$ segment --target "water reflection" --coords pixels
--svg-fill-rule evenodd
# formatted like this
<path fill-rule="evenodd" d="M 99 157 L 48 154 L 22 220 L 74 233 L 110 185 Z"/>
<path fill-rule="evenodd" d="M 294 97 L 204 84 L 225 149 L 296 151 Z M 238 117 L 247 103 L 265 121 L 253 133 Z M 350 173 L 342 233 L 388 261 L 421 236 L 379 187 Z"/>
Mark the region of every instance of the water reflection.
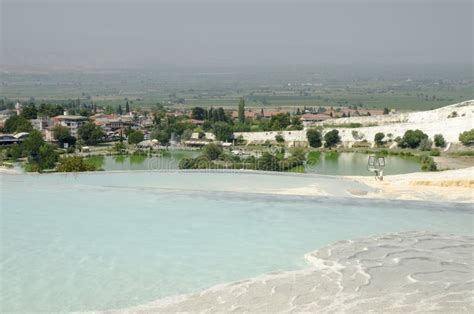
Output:
<path fill-rule="evenodd" d="M 107 171 L 116 170 L 168 170 L 179 169 L 179 161 L 184 158 L 196 157 L 201 153 L 194 151 L 166 151 L 154 156 L 140 155 L 93 156 L 88 158 L 99 168 Z M 292 172 L 298 172 L 315 173 L 329 175 L 357 175 L 368 176 L 373 175 L 367 169 L 367 161 L 368 155 L 360 153 L 342 153 L 333 151 L 329 152 L 309 152 L 305 166 L 292 169 Z M 412 158 L 402 158 L 398 156 L 385 156 L 386 163 L 385 174 L 396 174 L 416 172 L 421 170 L 419 162 Z"/>

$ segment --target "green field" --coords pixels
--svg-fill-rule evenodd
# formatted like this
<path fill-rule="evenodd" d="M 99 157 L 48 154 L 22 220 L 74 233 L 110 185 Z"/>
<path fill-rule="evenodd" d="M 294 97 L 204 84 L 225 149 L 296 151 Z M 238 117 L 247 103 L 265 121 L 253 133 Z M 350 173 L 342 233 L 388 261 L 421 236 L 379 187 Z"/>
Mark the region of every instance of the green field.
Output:
<path fill-rule="evenodd" d="M 118 106 L 128 100 L 132 106 L 149 107 L 157 103 L 177 107 L 209 106 L 235 108 L 240 97 L 246 97 L 247 107 L 270 108 L 362 105 L 367 108 L 392 108 L 402 110 L 427 110 L 474 98 L 474 85 L 469 66 L 424 66 L 399 68 L 373 67 L 342 67 L 283 69 L 192 69 L 140 70 L 55 73 L 3 74 L 0 97 L 6 102 L 27 101 L 33 98 L 37 102 L 51 102 L 66 103 L 79 99 L 83 103 Z"/>

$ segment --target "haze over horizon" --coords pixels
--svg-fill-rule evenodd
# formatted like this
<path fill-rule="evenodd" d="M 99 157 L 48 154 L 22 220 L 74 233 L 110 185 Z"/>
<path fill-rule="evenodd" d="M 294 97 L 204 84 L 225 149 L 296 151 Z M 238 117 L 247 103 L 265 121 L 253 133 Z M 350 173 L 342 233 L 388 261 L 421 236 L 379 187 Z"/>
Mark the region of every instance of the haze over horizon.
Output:
<path fill-rule="evenodd" d="M 62 67 L 126 67 L 163 65 L 192 66 L 274 66 L 335 64 L 471 64 L 473 53 L 472 22 L 472 2 L 468 0 L 434 1 L 417 0 L 413 1 L 374 0 L 346 1 L 270 1 L 266 0 L 244 1 L 226 0 L 222 1 L 210 0 L 197 1 L 183 0 L 134 1 L 124 0 L 113 2 L 109 0 L 89 1 L 68 0 L 60 2 L 56 0 L 1 0 L 1 65 L 6 66 L 29 66 L 38 65 Z"/>

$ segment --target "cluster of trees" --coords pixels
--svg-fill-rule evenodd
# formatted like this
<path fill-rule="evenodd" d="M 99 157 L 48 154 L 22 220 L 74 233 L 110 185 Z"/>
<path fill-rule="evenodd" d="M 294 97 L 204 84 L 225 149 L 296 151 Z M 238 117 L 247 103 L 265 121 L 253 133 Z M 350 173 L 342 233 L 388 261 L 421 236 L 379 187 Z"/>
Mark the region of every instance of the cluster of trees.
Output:
<path fill-rule="evenodd" d="M 400 148 L 410 148 L 414 149 L 417 148 L 423 150 L 429 150 L 432 148 L 433 142 L 429 139 L 427 134 L 426 134 L 420 130 L 407 130 L 403 136 L 396 139 Z M 436 147 L 441 148 L 446 146 L 446 142 L 442 134 L 436 134 L 433 138 Z M 384 133 L 379 132 L 374 135 L 374 141 L 377 146 L 382 146 L 385 142 L 386 137 Z M 392 134 L 387 134 L 388 140 L 391 140 L 393 136 Z"/>
<path fill-rule="evenodd" d="M 193 107 L 191 113 L 191 117 L 192 119 L 201 120 L 206 120 L 210 122 L 220 122 L 218 121 L 230 122 L 231 120 L 229 116 L 227 115 L 222 107 L 215 109 L 212 107 L 207 110 L 201 107 Z"/>
<path fill-rule="evenodd" d="M 306 134 L 308 142 L 310 146 L 310 147 L 317 148 L 322 146 L 322 138 L 323 140 L 322 133 L 317 129 L 309 129 Z M 324 146 L 328 148 L 336 146 L 341 140 L 338 130 L 334 129 L 334 130 L 329 131 L 324 134 Z"/>
<path fill-rule="evenodd" d="M 101 127 L 91 122 L 89 122 L 78 128 L 77 134 L 79 138 L 82 142 L 83 143 L 87 145 L 95 145 L 102 141 L 103 141 L 104 137 L 105 137 L 105 133 Z"/>
<path fill-rule="evenodd" d="M 410 148 L 414 149 L 419 148 L 422 143 L 427 141 L 429 136 L 420 130 L 418 129 L 416 130 L 407 130 L 404 134 L 402 138 L 398 138 L 398 146 L 401 148 Z"/>
<path fill-rule="evenodd" d="M 52 117 L 64 114 L 65 109 L 62 105 L 54 104 L 41 104 L 37 107 L 35 103 L 30 103 L 23 106 L 20 115 L 28 119 L 35 119 L 39 117 Z"/>
<path fill-rule="evenodd" d="M 13 159 L 23 158 L 27 158 L 26 170 L 33 172 L 40 172 L 46 169 L 53 169 L 58 161 L 58 154 L 54 145 L 45 142 L 40 132 L 33 129 L 25 140 L 20 144 L 11 146 L 7 151 L 7 156 Z"/>
<path fill-rule="evenodd" d="M 86 116 L 90 116 L 97 111 L 97 106 L 91 103 L 83 103 L 79 100 L 69 101 L 68 103 L 60 104 L 42 103 L 37 105 L 34 100 L 22 104 L 22 109 L 20 115 L 24 116 L 27 119 L 35 119 L 39 117 L 52 117 L 64 114 L 66 110 L 71 114 Z"/>
<path fill-rule="evenodd" d="M 262 114 L 258 117 L 254 119 L 245 118 L 245 103 L 244 99 L 240 99 L 238 107 L 238 117 L 236 121 L 226 114 L 223 108 L 211 108 L 207 110 L 200 107 L 196 107 L 192 109 L 191 117 L 194 119 L 203 121 L 202 129 L 203 131 L 212 132 L 221 140 L 225 140 L 230 139 L 233 132 L 266 131 L 295 130 L 302 130 L 303 126 L 299 116 L 292 116 L 288 113 L 278 113 L 269 118 L 262 117 Z"/>
<path fill-rule="evenodd" d="M 186 117 L 178 117 L 166 115 L 166 112 L 162 106 L 157 108 L 153 113 L 154 128 L 151 133 L 151 138 L 156 139 L 163 145 L 167 144 L 172 133 L 174 133 L 183 139 L 187 139 L 191 137 L 192 132 L 200 133 L 209 132 L 213 132 L 217 140 L 224 141 L 232 140 L 234 132 L 259 131 L 266 131 L 304 129 L 299 117 L 291 117 L 289 113 L 279 113 L 267 119 L 262 118 L 254 119 L 247 119 L 245 116 L 245 102 L 242 98 L 239 103 L 238 112 L 238 119 L 234 122 L 231 117 L 227 115 L 223 108 L 212 108 L 206 109 L 199 107 L 192 108 L 191 114 L 191 118 L 203 121 L 202 127 L 197 127 L 193 124 L 188 122 Z"/>
<path fill-rule="evenodd" d="M 286 158 L 284 150 L 281 151 L 275 154 L 268 152 L 264 152 L 261 157 L 257 158 L 253 157 L 241 158 L 237 156 L 225 153 L 221 147 L 212 143 L 205 146 L 203 150 L 202 155 L 195 158 L 186 158 L 181 160 L 179 164 L 180 169 L 247 169 L 269 171 L 287 171 L 303 165 L 306 159 L 306 153 L 304 149 L 298 148 L 293 149 L 290 156 Z"/>
<path fill-rule="evenodd" d="M 167 146 L 170 140 L 171 134 L 175 134 L 182 139 L 186 139 L 190 138 L 193 131 L 199 132 L 195 125 L 189 122 L 187 116 L 179 116 L 167 115 L 166 111 L 162 105 L 157 105 L 154 109 L 152 113 L 154 125 L 150 135 L 152 139 L 157 139 L 161 145 Z"/>
<path fill-rule="evenodd" d="M 23 116 L 21 115 L 13 115 L 6 120 L 3 128 L 3 132 L 8 133 L 29 132 L 33 130 L 33 127 L 30 121 Z"/>

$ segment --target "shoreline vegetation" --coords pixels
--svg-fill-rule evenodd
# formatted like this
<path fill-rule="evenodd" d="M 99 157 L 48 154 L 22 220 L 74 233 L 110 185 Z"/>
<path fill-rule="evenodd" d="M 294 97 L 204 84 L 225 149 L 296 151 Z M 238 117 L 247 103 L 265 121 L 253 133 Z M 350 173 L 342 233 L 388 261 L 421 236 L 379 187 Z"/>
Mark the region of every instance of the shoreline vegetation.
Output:
<path fill-rule="evenodd" d="M 413 149 L 388 148 L 384 146 L 371 148 L 367 147 L 308 148 L 300 147 L 289 148 L 279 145 L 272 145 L 264 147 L 254 146 L 234 146 L 238 150 L 244 150 L 251 154 L 245 158 L 231 153 L 230 149 L 224 149 L 215 143 L 211 143 L 202 149 L 188 149 L 181 147 L 171 149 L 166 147 L 158 149 L 141 149 L 134 147 L 130 147 L 117 150 L 118 142 L 97 152 L 79 153 L 69 153 L 60 149 L 54 150 L 54 146 L 43 142 L 33 137 L 36 143 L 33 148 L 17 146 L 9 150 L 3 149 L 3 156 L 0 160 L 5 168 L 13 167 L 14 163 L 22 164 L 26 172 L 38 172 L 42 173 L 61 172 L 102 171 L 101 166 L 89 161 L 91 157 L 115 156 L 120 157 L 135 156 L 152 157 L 169 156 L 173 152 L 188 151 L 199 152 L 200 156 L 193 158 L 185 158 L 178 160 L 180 169 L 230 169 L 304 172 L 304 165 L 313 163 L 320 154 L 356 153 L 383 157 L 392 156 L 397 156 L 401 158 L 409 158 L 419 162 L 423 171 L 435 171 L 462 168 L 463 163 L 469 166 L 471 158 L 474 157 L 474 150 L 460 150 L 449 152 L 442 152 L 436 148 L 427 150 Z M 460 166 L 456 166 L 456 160 L 467 159 L 467 164 L 461 162 Z M 443 166 L 439 168 L 436 159 L 442 160 Z M 41 161 L 40 149 L 42 150 L 45 161 Z M 36 149 L 37 153 L 31 152 Z M 46 153 L 51 155 L 45 157 Z M 62 165 L 67 163 L 67 167 Z"/>
<path fill-rule="evenodd" d="M 289 171 L 294 172 L 304 172 L 303 166 L 306 160 L 306 151 L 302 148 L 292 148 L 287 156 L 284 148 L 277 149 L 274 153 L 268 152 L 263 152 L 257 156 L 251 156 L 243 158 L 224 152 L 222 148 L 215 144 L 209 144 L 205 146 L 201 155 L 195 158 L 185 158 L 180 161 L 179 166 L 180 169 L 225 169 L 248 170 L 274 171 L 281 172 Z"/>

